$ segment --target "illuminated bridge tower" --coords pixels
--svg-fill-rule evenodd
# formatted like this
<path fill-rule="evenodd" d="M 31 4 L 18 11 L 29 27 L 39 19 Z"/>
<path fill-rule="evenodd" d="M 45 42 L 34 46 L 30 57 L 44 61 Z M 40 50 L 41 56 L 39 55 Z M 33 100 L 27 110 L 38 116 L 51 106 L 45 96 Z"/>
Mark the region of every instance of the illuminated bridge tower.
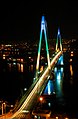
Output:
<path fill-rule="evenodd" d="M 38 77 L 39 67 L 40 56 L 41 48 L 42 34 L 43 32 L 44 34 L 45 41 L 46 47 L 47 56 L 48 66 L 49 70 L 50 68 L 50 63 L 49 52 L 48 48 L 47 35 L 47 24 L 44 16 L 42 16 L 41 23 L 40 37 L 38 51 L 37 61 L 36 68 L 36 79 Z"/>
<path fill-rule="evenodd" d="M 62 51 L 62 42 L 61 38 L 60 29 L 58 28 L 57 38 L 56 43 L 56 52 L 60 50 Z"/>

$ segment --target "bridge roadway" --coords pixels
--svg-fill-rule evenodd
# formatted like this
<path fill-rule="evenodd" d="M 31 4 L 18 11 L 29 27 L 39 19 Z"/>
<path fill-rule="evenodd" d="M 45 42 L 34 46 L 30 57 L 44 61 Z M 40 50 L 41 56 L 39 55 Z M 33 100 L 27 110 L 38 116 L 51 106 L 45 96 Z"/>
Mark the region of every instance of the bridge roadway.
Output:
<path fill-rule="evenodd" d="M 40 90 L 42 86 L 43 88 L 43 85 L 47 78 L 51 69 L 50 69 L 47 67 L 46 69 L 36 82 L 37 83 L 31 84 L 34 86 L 30 87 L 30 88 L 28 92 L 26 98 L 24 95 L 23 102 L 21 99 L 21 104 L 19 108 L 18 107 L 16 111 L 13 111 L 15 112 L 11 114 L 7 113 L 6 115 L 7 119 L 12 119 L 20 117 L 18 116 L 20 115 L 25 111 L 23 110 L 28 111 L 32 108 L 35 103 L 36 100 L 34 99 L 38 99 L 38 97 L 41 91 L 42 90 Z M 53 67 L 60 56 L 61 56 L 63 52 L 61 51 L 60 51 L 53 57 L 55 58 L 52 58 L 50 65 L 52 69 L 52 65 Z M 2 119 L 2 117 L 0 117 L 0 119 Z M 4 116 L 3 116 L 4 118 L 6 117 Z M 39 94 L 38 92 L 39 90 Z"/>

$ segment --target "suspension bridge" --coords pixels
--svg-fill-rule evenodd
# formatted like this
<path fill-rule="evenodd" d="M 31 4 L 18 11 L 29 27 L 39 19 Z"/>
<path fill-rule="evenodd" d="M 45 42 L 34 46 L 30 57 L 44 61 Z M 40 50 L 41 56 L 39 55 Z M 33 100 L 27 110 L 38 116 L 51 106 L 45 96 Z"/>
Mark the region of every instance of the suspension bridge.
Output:
<path fill-rule="evenodd" d="M 35 77 L 33 83 L 29 89 L 19 102 L 18 106 L 11 112 L 9 112 L 5 115 L 2 115 L 0 118 L 1 119 L 6 117 L 8 119 L 18 119 L 22 113 L 23 114 L 25 112 L 27 112 L 31 110 L 35 104 L 35 103 L 40 95 L 41 95 L 43 90 L 45 87 L 45 85 L 48 81 L 48 76 L 49 76 L 53 66 L 55 65 L 59 58 L 63 53 L 62 48 L 62 44 L 60 30 L 59 28 L 58 30 L 56 44 L 55 52 L 52 58 L 50 60 L 49 51 L 48 43 L 47 34 L 47 23 L 44 16 L 42 16 L 41 21 L 40 37 L 38 51 L 37 62 L 36 66 L 36 70 Z M 40 74 L 39 76 L 40 68 L 39 64 L 40 62 L 40 58 L 41 48 L 41 44 L 43 39 L 42 37 L 43 35 L 41 34 L 44 34 L 45 44 L 46 47 L 47 61 L 48 62 L 47 65 Z"/>

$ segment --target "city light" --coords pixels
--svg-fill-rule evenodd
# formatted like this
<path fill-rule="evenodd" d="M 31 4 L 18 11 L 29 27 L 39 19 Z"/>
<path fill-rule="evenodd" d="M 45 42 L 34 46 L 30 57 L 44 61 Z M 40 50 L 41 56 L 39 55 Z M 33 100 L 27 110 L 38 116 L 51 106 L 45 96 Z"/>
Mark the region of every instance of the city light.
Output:
<path fill-rule="evenodd" d="M 16 118 L 16 117 L 24 112 L 24 113 L 29 112 L 28 109 L 29 111 L 32 106 L 35 99 L 38 98 L 39 94 L 40 96 L 41 91 L 41 87 L 45 86 L 47 81 L 48 83 L 47 87 L 48 93 L 49 96 L 53 91 L 53 94 L 55 94 L 53 87 L 53 83 L 48 79 L 50 78 L 49 74 L 50 76 L 50 72 L 52 67 L 54 68 L 55 64 L 56 64 L 58 59 L 59 59 L 63 52 L 62 53 L 62 49 L 61 38 L 60 41 L 60 46 L 57 44 L 56 47 L 58 48 L 55 48 L 59 51 L 52 57 L 51 58 L 51 62 L 50 60 L 49 53 L 47 34 L 47 23 L 44 16 L 42 16 L 41 23 L 40 37 L 38 51 L 37 63 L 36 68 L 36 74 L 37 74 L 35 78 L 33 78 L 34 80 L 37 79 L 36 81 L 37 82 L 33 81 L 34 83 L 30 86 L 29 91 L 27 88 L 23 88 L 25 89 L 23 90 L 27 92 L 26 95 L 24 95 L 20 102 L 19 101 L 20 105 L 19 103 L 17 108 L 19 109 L 15 110 L 15 111 L 10 118 L 7 119 L 9 119 L 12 118 L 10 119 Z M 45 67 L 45 71 L 43 68 L 39 71 L 39 67 L 40 63 L 39 64 L 40 58 L 41 45 L 42 39 L 42 34 L 44 31 L 44 35 L 46 47 L 47 61 L 48 66 Z M 18 64 L 16 59 L 17 58 L 13 59 L 14 62 L 12 63 L 18 66 L 19 63 L 19 70 L 20 69 L 21 71 L 19 72 L 23 72 L 24 68 L 24 64 L 23 66 L 24 60 L 22 59 L 17 61 L 19 61 L 19 62 Z M 41 95 L 39 98 L 40 103 L 43 104 L 41 103 L 45 100 L 44 99 Z M 61 76 L 60 71 L 57 76 L 57 79 L 60 80 Z M 58 37 L 62 38 L 61 37 L 60 35 L 60 31 L 58 28 Z M 31 55 L 30 57 L 29 55 L 28 58 L 29 60 L 32 59 Z M 49 108 L 51 105 L 50 101 L 48 104 Z M 57 38 L 57 42 L 58 43 L 58 39 L 60 38 Z M 57 73 L 57 68 L 55 70 Z M 2 103 L 5 105 L 6 105 L 6 103 Z M 14 107 L 12 104 L 11 107 Z M 34 117 L 37 118 L 37 116 Z M 58 119 L 58 117 L 55 118 Z M 13 50 L 12 53 L 13 55 Z M 29 52 L 28 56 L 29 54 L 30 54 Z M 15 53 L 16 55 L 16 52 Z M 49 80 L 49 83 L 48 81 Z M 28 85 L 28 82 L 27 83 Z M 49 115 L 50 117 L 50 114 Z"/>
<path fill-rule="evenodd" d="M 43 101 L 43 97 L 41 97 L 39 99 L 41 103 Z"/>

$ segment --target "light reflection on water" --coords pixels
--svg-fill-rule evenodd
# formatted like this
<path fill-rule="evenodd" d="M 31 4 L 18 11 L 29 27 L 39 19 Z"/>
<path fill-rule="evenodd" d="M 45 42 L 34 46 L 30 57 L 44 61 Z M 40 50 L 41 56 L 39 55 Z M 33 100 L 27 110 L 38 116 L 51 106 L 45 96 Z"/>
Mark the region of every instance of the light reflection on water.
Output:
<path fill-rule="evenodd" d="M 55 91 L 57 100 L 58 100 L 58 103 L 65 104 L 63 103 L 67 103 L 67 106 L 71 108 L 76 103 L 78 105 L 77 101 L 78 97 L 77 98 L 78 94 L 76 93 L 78 90 L 77 91 L 78 83 L 78 71 L 77 73 L 78 69 L 78 62 L 77 64 L 78 59 L 74 58 L 74 60 L 73 62 L 74 53 L 70 58 L 66 56 L 65 58 L 66 58 L 65 64 L 64 64 L 63 59 L 64 60 L 62 55 L 62 58 L 60 58 L 57 65 L 54 69 L 54 81 L 50 80 L 49 79 L 48 85 L 47 85 L 44 93 L 50 94 L 49 95 Z M 17 71 L 22 74 L 20 76 L 16 75 L 12 77 L 10 73 L 9 74 L 7 77 L 8 77 L 8 84 L 10 84 L 9 82 L 13 82 L 14 81 L 15 83 L 16 84 L 13 86 L 9 86 L 16 89 L 17 91 L 19 87 L 21 89 L 23 90 L 23 88 L 29 88 L 26 86 L 31 85 L 32 81 L 31 81 L 33 78 L 34 66 L 31 64 L 29 67 L 28 65 L 23 63 L 23 59 L 18 61 L 22 61 L 22 63 L 8 63 L 9 70 L 11 73 L 12 69 L 13 68 L 17 68 Z M 17 95 L 18 98 L 18 96 L 15 91 L 14 89 L 13 97 L 15 95 Z M 6 82 L 6 84 L 4 88 L 6 89 L 6 85 L 8 86 Z M 6 76 L 5 78 L 4 81 L 4 83 L 6 79 L 7 80 Z M 72 84 L 71 81 L 71 76 L 72 78 Z M 64 66 L 63 68 L 63 63 L 64 65 Z M 16 85 L 16 87 L 14 87 L 15 85 Z M 21 86 L 22 84 L 23 86 L 23 87 Z M 60 60 L 61 59 L 62 59 L 62 61 Z M 3 89 L 2 87 L 1 89 Z M 23 92 L 22 90 L 21 92 Z M 75 64 L 77 65 L 74 65 Z M 75 106 L 74 107 L 75 109 Z"/>
<path fill-rule="evenodd" d="M 22 96 L 25 92 L 24 88 L 25 90 L 25 88 L 28 89 L 32 83 L 33 81 L 32 82 L 33 76 L 35 74 L 31 73 L 35 71 L 33 71 L 34 69 L 34 68 L 33 64 L 28 65 L 26 61 L 25 63 L 25 59 L 21 58 L 17 59 L 13 58 L 8 58 L 10 59 L 2 59 L 0 62 L 1 66 L 0 64 L 1 68 L 0 66 L 0 77 L 1 75 L 0 82 L 0 99 L 6 100 L 12 103 L 15 103 L 16 101 L 17 100 L 22 97 Z"/>
<path fill-rule="evenodd" d="M 50 95 L 53 94 L 54 91 L 56 94 L 57 99 L 59 102 L 60 100 L 62 104 L 62 101 L 64 101 L 62 88 L 63 80 L 64 73 L 63 70 L 64 72 L 63 63 L 63 56 L 61 56 L 58 61 L 57 64 L 57 66 L 55 66 L 54 71 L 54 79 L 48 81 L 48 82 L 44 91 L 44 94 Z"/>
<path fill-rule="evenodd" d="M 46 95 L 51 95 L 54 91 L 54 85 L 52 80 L 49 80 L 47 84 L 43 94 Z"/>
<path fill-rule="evenodd" d="M 55 111 L 58 110 L 56 111 L 60 111 L 66 113 L 70 115 L 74 115 L 78 117 L 77 114 L 78 116 L 78 110 L 76 109 L 78 106 L 78 92 L 77 94 L 78 88 L 78 62 L 77 64 L 78 60 L 78 56 L 74 56 L 74 53 L 72 56 L 71 53 L 69 57 L 68 55 L 70 54 L 68 53 L 69 54 L 65 54 L 64 58 L 66 58 L 63 63 L 63 65 L 59 64 L 61 63 L 60 59 L 54 69 L 54 82 L 50 82 L 51 84 L 49 86 L 50 90 L 49 88 L 50 91 L 49 92 L 53 91 L 54 90 L 56 94 L 56 100 L 57 104 L 54 104 L 58 106 L 57 107 Z M 45 91 L 48 95 L 47 91 L 48 93 L 48 84 Z"/>
<path fill-rule="evenodd" d="M 63 67 L 60 66 L 59 69 L 57 66 L 57 70 L 55 70 L 54 74 L 55 72 L 55 87 L 56 93 L 56 97 L 61 100 L 62 99 L 63 101 L 63 93 L 62 89 L 63 77 L 64 73 L 63 75 Z M 55 66 L 55 68 L 56 68 L 56 67 Z"/>

